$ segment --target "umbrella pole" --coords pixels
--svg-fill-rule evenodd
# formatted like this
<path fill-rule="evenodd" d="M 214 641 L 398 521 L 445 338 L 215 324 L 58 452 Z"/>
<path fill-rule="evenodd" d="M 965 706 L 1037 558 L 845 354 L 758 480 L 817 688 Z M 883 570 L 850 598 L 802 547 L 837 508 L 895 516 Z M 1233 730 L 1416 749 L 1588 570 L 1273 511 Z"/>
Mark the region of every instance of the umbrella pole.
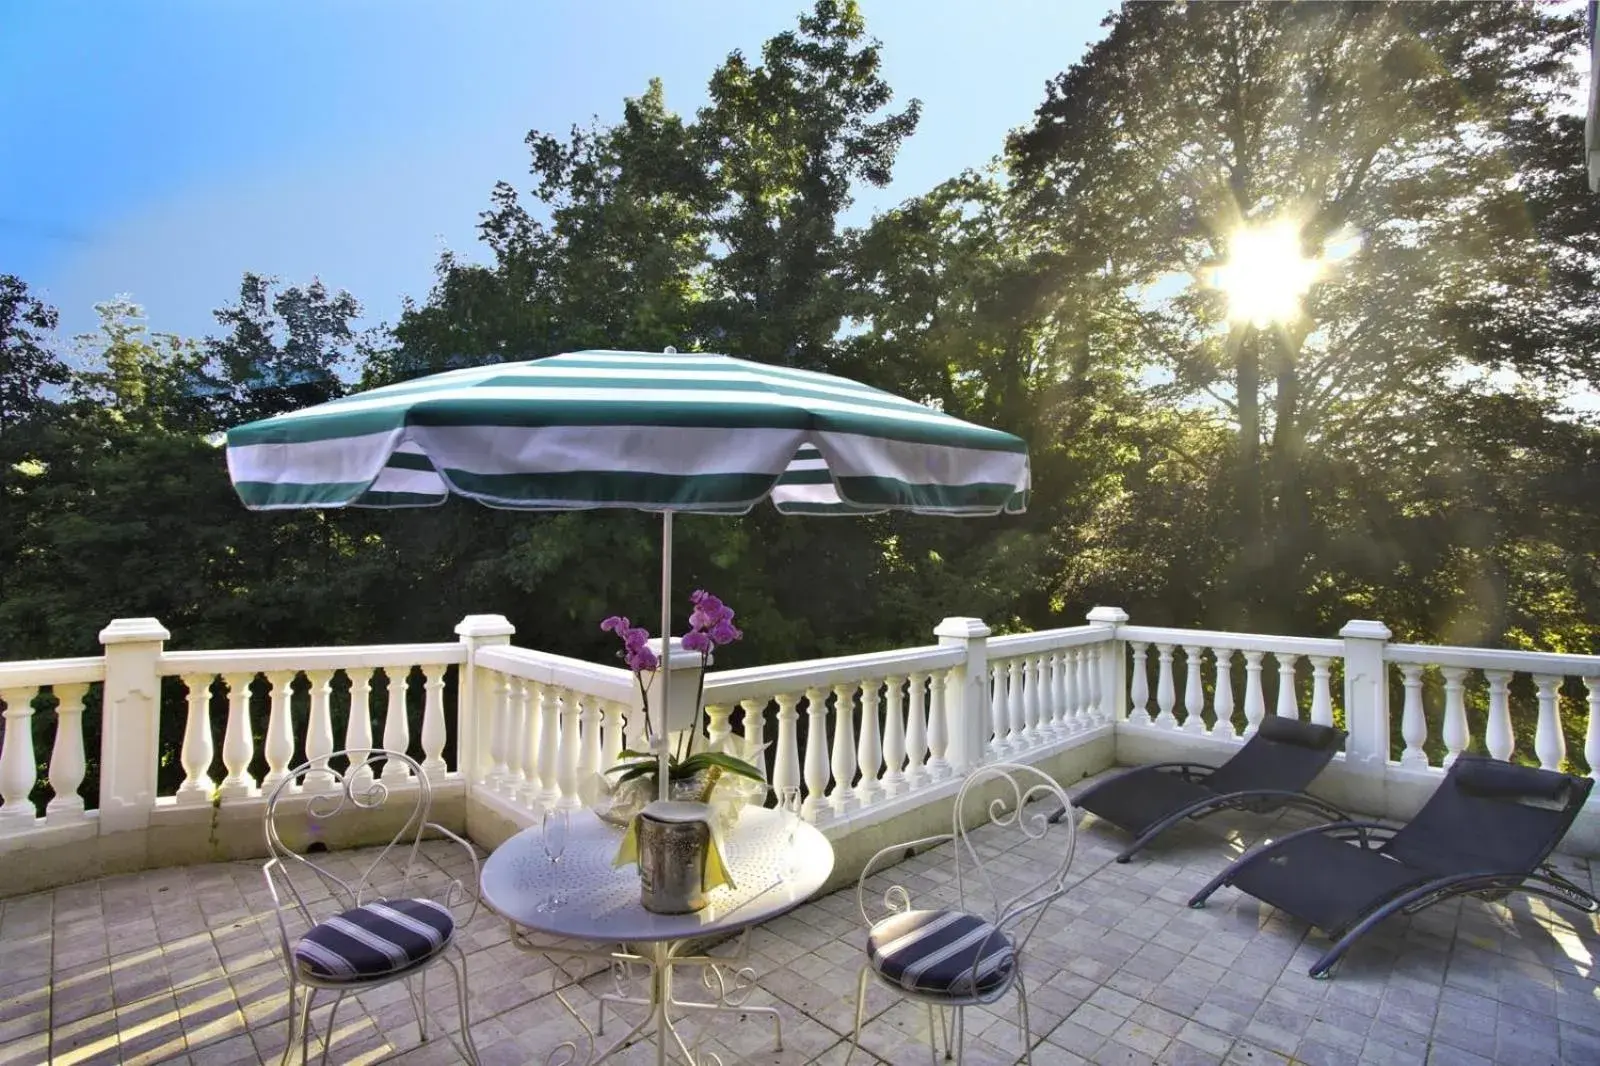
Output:
<path fill-rule="evenodd" d="M 661 628 L 661 661 L 662 679 L 660 688 L 661 702 L 659 713 L 660 728 L 656 737 L 658 765 L 658 799 L 666 800 L 670 798 L 669 764 L 667 726 L 670 704 L 669 688 L 672 675 L 670 659 L 671 643 L 670 631 L 672 560 L 673 554 L 673 511 L 665 510 L 662 519 Z"/>

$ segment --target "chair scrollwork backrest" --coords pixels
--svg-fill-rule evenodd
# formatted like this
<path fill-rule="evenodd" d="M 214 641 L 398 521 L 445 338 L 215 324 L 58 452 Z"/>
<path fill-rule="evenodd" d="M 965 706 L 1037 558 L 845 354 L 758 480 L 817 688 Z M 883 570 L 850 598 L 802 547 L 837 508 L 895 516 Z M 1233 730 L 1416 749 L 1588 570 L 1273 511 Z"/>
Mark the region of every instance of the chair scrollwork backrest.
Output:
<path fill-rule="evenodd" d="M 286 963 L 290 958 L 291 937 L 284 916 L 286 897 L 307 929 L 319 920 L 314 905 L 327 912 L 322 918 L 382 898 L 416 897 L 414 879 L 419 872 L 418 854 L 424 837 L 433 832 L 456 842 L 470 855 L 473 875 L 471 891 L 458 878 L 450 878 L 433 898 L 454 912 L 460 904 L 471 903 L 466 916 L 456 915 L 458 926 L 467 924 L 476 912 L 477 856 L 471 845 L 456 834 L 432 821 L 432 785 L 420 765 L 406 754 L 377 748 L 336 752 L 296 766 L 274 786 L 266 801 L 265 828 L 268 859 L 263 870 L 277 915 Z M 357 868 L 357 876 L 341 876 L 333 867 L 341 862 L 339 852 L 328 851 L 313 859 L 306 849 L 321 826 L 342 816 L 365 813 L 400 822 L 378 854 Z M 399 881 L 378 885 L 374 879 L 395 866 L 399 867 Z M 308 894 L 312 884 L 327 892 L 328 900 Z M 307 845 L 290 846 L 304 837 Z"/>

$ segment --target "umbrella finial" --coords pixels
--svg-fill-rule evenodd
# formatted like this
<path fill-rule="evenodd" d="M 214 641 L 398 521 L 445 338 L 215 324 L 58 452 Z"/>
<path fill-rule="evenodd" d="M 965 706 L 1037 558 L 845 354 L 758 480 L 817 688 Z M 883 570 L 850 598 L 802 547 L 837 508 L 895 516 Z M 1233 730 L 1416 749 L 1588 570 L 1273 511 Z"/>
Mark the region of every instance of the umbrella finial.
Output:
<path fill-rule="evenodd" d="M 675 346 L 671 346 L 669 345 L 663 349 L 663 354 L 677 354 L 677 350 Z"/>

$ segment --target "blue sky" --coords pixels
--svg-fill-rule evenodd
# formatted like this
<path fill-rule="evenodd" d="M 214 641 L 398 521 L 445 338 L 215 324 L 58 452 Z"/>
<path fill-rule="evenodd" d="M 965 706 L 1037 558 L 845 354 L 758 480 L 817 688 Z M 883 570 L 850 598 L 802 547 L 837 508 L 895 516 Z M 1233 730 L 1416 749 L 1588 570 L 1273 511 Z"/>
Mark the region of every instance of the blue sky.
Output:
<path fill-rule="evenodd" d="M 152 328 L 200 335 L 213 327 L 210 309 L 233 298 L 245 269 L 350 289 L 364 304 L 369 324 L 396 318 L 402 295 L 424 298 L 441 248 L 478 258 L 474 225 L 496 179 L 528 187 L 524 135 L 531 128 L 563 133 L 571 124 L 618 117 L 622 98 L 663 77 L 670 107 L 687 114 L 704 102 L 706 79 L 731 49 L 755 56 L 763 40 L 793 25 L 804 1 L 746 0 L 468 0 L 458 3 L 405 0 L 4 0 L 0 13 L 0 270 L 18 274 L 60 308 L 65 336 L 94 326 L 93 303 L 124 292 L 146 307 Z M 885 72 L 900 101 L 916 96 L 925 104 L 921 128 L 902 153 L 893 187 L 861 197 L 856 221 L 997 154 L 1007 131 L 1028 121 L 1050 78 L 1080 58 L 1111 5 L 1092 0 L 1012 0 L 986 7 L 946 0 L 863 0 L 869 30 L 884 43 Z"/>

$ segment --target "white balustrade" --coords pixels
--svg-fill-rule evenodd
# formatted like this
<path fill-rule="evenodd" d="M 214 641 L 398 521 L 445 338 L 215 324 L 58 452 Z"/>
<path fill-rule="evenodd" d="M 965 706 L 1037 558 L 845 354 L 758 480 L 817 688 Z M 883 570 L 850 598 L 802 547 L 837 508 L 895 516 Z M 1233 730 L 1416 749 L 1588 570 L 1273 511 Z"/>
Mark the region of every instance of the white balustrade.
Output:
<path fill-rule="evenodd" d="M 1185 732 L 1203 736 L 1206 732 L 1203 716 L 1204 700 L 1202 683 L 1203 649 L 1198 646 L 1189 645 L 1184 647 L 1186 665 L 1183 701 L 1184 716 L 1183 728 Z"/>
<path fill-rule="evenodd" d="M 1313 676 L 1313 695 L 1310 713 L 1312 723 L 1331 727 L 1333 723 L 1330 676 L 1332 659 L 1326 656 L 1311 656 Z"/>
<path fill-rule="evenodd" d="M 829 777 L 826 692 L 818 686 L 806 689 L 807 713 L 807 727 L 804 780 L 806 791 L 803 810 L 806 819 L 816 821 L 825 809 L 823 805 Z"/>
<path fill-rule="evenodd" d="M 834 739 L 831 765 L 835 786 L 829 794 L 830 803 L 836 815 L 845 815 L 856 806 L 852 781 L 856 768 L 853 708 L 855 685 L 833 685 L 834 703 Z"/>
<path fill-rule="evenodd" d="M 1454 762 L 1470 741 L 1464 697 L 1464 682 L 1467 671 L 1461 667 L 1443 667 L 1442 671 L 1444 679 L 1445 707 L 1441 738 L 1447 750 L 1444 760 L 1446 767 Z"/>
<path fill-rule="evenodd" d="M 1134 641 L 1130 643 L 1132 659 L 1130 691 L 1130 717 L 1141 724 L 1148 724 L 1154 721 L 1148 710 L 1149 696 L 1146 662 L 1146 652 L 1148 645 L 1144 642 Z M 1085 691 L 1080 688 L 1080 694 L 1084 701 L 1081 705 L 1087 709 L 1088 705 Z M 1085 668 L 1080 674 L 1080 680 L 1087 677 L 1088 672 Z M 1079 649 L 1083 656 L 1087 658 L 1085 650 Z"/>
<path fill-rule="evenodd" d="M 253 674 L 230 674 L 224 678 L 229 691 L 229 708 L 223 746 L 223 760 L 227 773 L 219 789 L 221 798 L 225 801 L 246 798 L 255 791 L 255 783 L 249 772 L 249 765 L 254 752 L 254 744 L 249 714 L 250 686 L 254 678 Z"/>
<path fill-rule="evenodd" d="M 1295 671 L 1299 655 L 1281 652 L 1274 652 L 1277 668 L 1277 693 L 1275 714 L 1280 717 L 1295 719 L 1299 718 Z"/>
<path fill-rule="evenodd" d="M 1265 713 L 1262 680 L 1262 661 L 1264 653 L 1259 651 L 1244 652 L 1246 664 L 1246 677 L 1244 711 L 1246 719 L 1245 736 L 1251 736 L 1256 732 Z"/>
<path fill-rule="evenodd" d="M 296 676 L 295 671 L 273 671 L 266 675 L 269 685 L 269 718 L 263 742 L 264 754 L 268 769 L 262 783 L 263 791 L 270 793 L 288 774 L 295 749 L 292 716 L 292 683 Z"/>
<path fill-rule="evenodd" d="M 48 771 L 48 778 L 54 795 L 47 805 L 46 818 L 55 822 L 80 817 L 86 807 L 79 791 L 86 773 L 85 751 L 82 724 L 85 699 L 89 690 L 89 684 L 66 684 L 53 686 L 57 700 L 55 736 Z"/>
<path fill-rule="evenodd" d="M 0 689 L 0 698 L 4 703 L 5 728 L 3 745 L 0 749 L 0 802 L 0 834 L 32 826 L 37 815 L 30 796 L 36 782 L 36 759 L 32 734 L 33 702 L 37 688 Z"/>
<path fill-rule="evenodd" d="M 180 762 L 185 771 L 185 779 L 179 787 L 176 798 L 179 804 L 209 804 L 215 784 L 208 773 L 215 757 L 210 714 L 212 675 L 190 674 L 181 678 L 186 689 L 187 713 L 184 738 L 180 752 Z"/>
<path fill-rule="evenodd" d="M 879 782 L 882 760 L 879 720 L 879 681 L 870 679 L 862 684 L 860 694 L 861 718 L 857 748 L 857 758 L 859 777 L 856 786 L 856 801 L 861 807 L 871 804 L 882 792 Z"/>
<path fill-rule="evenodd" d="M 1159 713 L 1155 719 L 1155 725 L 1174 730 L 1177 725 L 1174 714 L 1175 696 L 1173 673 L 1173 644 L 1162 643 L 1157 645 L 1159 665 L 1158 670 L 1157 703 Z"/>
<path fill-rule="evenodd" d="M 1404 692 L 1401 733 L 1405 745 L 1400 760 L 1403 765 L 1426 766 L 1427 761 L 1423 746 L 1426 740 L 1427 732 L 1422 701 L 1422 679 L 1423 667 L 1419 664 L 1401 664 Z"/>
<path fill-rule="evenodd" d="M 1220 648 L 1214 650 L 1215 660 L 1215 682 L 1213 700 L 1214 722 L 1212 733 L 1235 740 L 1240 734 L 1233 720 L 1234 704 L 1232 665 L 1234 653 L 1232 649 Z"/>
<path fill-rule="evenodd" d="M 927 728 L 926 702 L 927 674 L 913 671 L 908 678 L 908 702 L 906 722 L 906 777 L 908 786 L 913 789 L 922 787 L 928 780 L 927 760 L 929 746 Z"/>
<path fill-rule="evenodd" d="M 1538 697 L 1538 714 L 1535 738 L 1535 752 L 1543 769 L 1550 770 L 1559 770 L 1565 757 L 1566 745 L 1559 714 L 1559 688 L 1563 680 L 1561 676 L 1539 674 L 1534 676 Z"/>
<path fill-rule="evenodd" d="M 384 667 L 387 686 L 387 703 L 383 736 L 383 745 L 386 750 L 408 753 L 410 745 L 410 730 L 407 706 L 409 667 Z M 409 779 L 411 775 L 410 766 L 399 760 L 388 760 L 379 772 L 384 780 L 404 778 Z"/>
<path fill-rule="evenodd" d="M 906 792 L 906 777 L 903 768 L 905 761 L 905 721 L 903 701 L 905 678 L 891 675 L 885 679 L 885 725 L 883 741 L 884 757 L 883 790 L 890 797 Z"/>

